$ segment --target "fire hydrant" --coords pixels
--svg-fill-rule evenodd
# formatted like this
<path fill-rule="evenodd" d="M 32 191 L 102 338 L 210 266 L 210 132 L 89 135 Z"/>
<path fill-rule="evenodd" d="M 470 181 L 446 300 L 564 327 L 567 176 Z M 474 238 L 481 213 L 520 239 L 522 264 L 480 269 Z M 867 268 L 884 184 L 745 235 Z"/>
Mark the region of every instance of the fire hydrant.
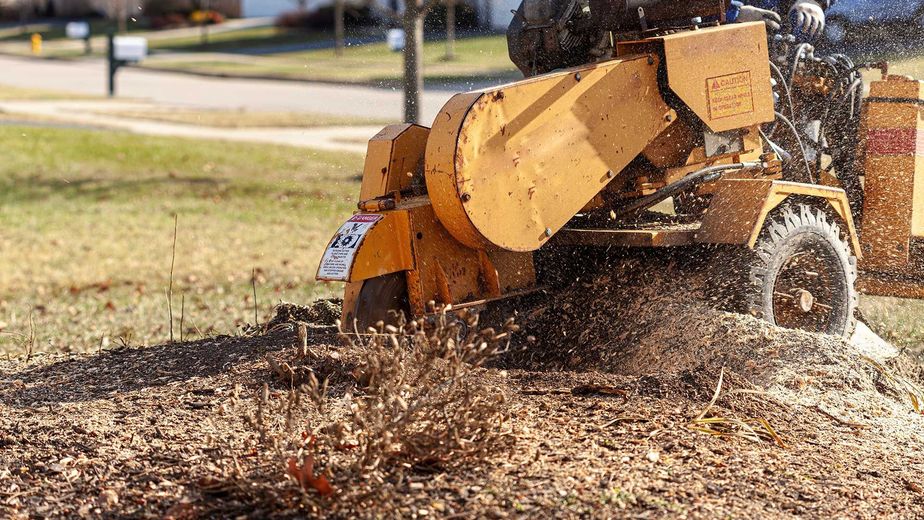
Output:
<path fill-rule="evenodd" d="M 42 37 L 40 33 L 35 33 L 31 35 L 31 50 L 34 55 L 38 55 L 42 53 Z"/>

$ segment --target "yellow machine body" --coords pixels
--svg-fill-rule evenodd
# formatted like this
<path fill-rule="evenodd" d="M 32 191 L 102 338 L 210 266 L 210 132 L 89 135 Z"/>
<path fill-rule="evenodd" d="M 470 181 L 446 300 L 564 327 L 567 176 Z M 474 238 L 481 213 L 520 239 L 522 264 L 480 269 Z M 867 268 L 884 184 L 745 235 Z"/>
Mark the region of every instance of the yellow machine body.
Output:
<path fill-rule="evenodd" d="M 924 236 L 924 82 L 900 76 L 888 76 L 879 81 L 872 82 L 864 108 L 861 130 L 861 151 L 865 178 L 862 241 L 865 254 L 861 267 L 860 286 L 863 292 L 885 295 L 921 298 L 924 294 L 922 249 L 917 245 Z"/>
<path fill-rule="evenodd" d="M 436 214 L 455 238 L 471 247 L 497 248 L 523 252 L 537 250 L 609 184 L 620 184 L 619 174 L 640 154 L 666 158 L 669 166 L 684 166 L 690 152 L 690 133 L 663 98 L 657 75 L 663 59 L 671 89 L 715 132 L 751 128 L 774 119 L 764 25 L 743 24 L 709 28 L 655 39 L 623 47 L 623 51 L 647 51 L 473 93 L 459 94 L 450 100 L 435 119 L 426 153 L 426 184 Z M 719 60 L 705 49 L 728 45 L 730 56 Z"/>
<path fill-rule="evenodd" d="M 433 310 L 428 302 L 462 307 L 522 293 L 537 286 L 532 253 L 550 243 L 657 247 L 709 243 L 738 244 L 753 247 L 769 213 L 791 195 L 827 201 L 844 222 L 856 254 L 860 254 L 846 196 L 839 188 L 780 182 L 779 160 L 766 152 L 758 128 L 774 119 L 765 25 L 758 23 L 711 27 L 619 45 L 617 58 L 452 97 L 440 111 L 430 129 L 414 125 L 390 125 L 370 141 L 362 183 L 357 225 L 343 227 L 330 243 L 317 279 L 347 281 L 344 309 L 353 309 L 365 282 L 387 274 L 404 273 L 409 309 L 416 316 Z M 615 206 L 650 194 L 706 166 L 735 164 L 754 160 L 763 167 L 727 172 L 722 181 L 703 185 L 699 191 L 715 195 L 700 225 L 673 229 L 578 229 L 567 226 L 580 212 Z M 346 242 L 357 251 L 334 251 Z M 339 267 L 327 270 L 334 255 Z"/>

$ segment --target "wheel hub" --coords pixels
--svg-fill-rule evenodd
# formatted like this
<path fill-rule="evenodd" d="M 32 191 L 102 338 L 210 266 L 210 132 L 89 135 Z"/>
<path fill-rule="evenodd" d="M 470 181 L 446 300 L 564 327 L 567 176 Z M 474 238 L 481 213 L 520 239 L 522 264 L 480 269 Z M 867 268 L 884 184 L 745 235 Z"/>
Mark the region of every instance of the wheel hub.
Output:
<path fill-rule="evenodd" d="M 798 304 L 799 309 L 804 313 L 808 313 L 812 312 L 814 305 L 815 301 L 814 297 L 810 291 L 802 289 L 800 289 L 799 296 L 796 300 Z"/>

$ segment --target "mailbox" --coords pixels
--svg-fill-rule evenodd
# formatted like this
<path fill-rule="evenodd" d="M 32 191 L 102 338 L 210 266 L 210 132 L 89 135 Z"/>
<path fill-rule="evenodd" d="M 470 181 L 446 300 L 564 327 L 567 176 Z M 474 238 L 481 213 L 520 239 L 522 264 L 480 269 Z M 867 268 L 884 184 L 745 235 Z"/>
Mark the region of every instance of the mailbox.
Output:
<path fill-rule="evenodd" d="M 386 39 L 388 48 L 394 52 L 399 52 L 403 50 L 405 46 L 405 32 L 401 29 L 389 29 L 386 33 Z"/>
<path fill-rule="evenodd" d="M 147 55 L 148 46 L 146 38 L 131 36 L 116 36 L 113 41 L 113 56 L 115 60 L 126 62 L 138 62 L 144 59 Z"/>
<path fill-rule="evenodd" d="M 70 22 L 65 26 L 65 31 L 67 38 L 81 40 L 89 38 L 90 34 L 90 25 L 86 22 Z"/>

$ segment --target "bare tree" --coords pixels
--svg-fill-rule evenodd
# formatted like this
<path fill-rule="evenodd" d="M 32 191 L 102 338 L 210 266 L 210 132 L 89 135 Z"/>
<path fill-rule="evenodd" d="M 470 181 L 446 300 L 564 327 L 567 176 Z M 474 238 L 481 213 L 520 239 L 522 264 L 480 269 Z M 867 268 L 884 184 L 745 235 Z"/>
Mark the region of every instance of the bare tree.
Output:
<path fill-rule="evenodd" d="M 335 55 L 337 56 L 342 56 L 345 45 L 345 0 L 334 0 L 334 23 Z"/>
<path fill-rule="evenodd" d="M 456 21 L 456 14 L 457 0 L 444 0 L 444 4 L 446 9 L 446 47 L 444 59 L 451 60 L 455 59 Z"/>
<path fill-rule="evenodd" d="M 399 14 L 390 9 L 385 9 L 393 18 L 400 19 L 405 36 L 403 75 L 404 107 L 404 122 L 418 123 L 420 119 L 421 94 L 423 90 L 422 60 L 424 33 L 424 20 L 428 12 L 439 0 L 405 0 L 403 13 Z"/>

